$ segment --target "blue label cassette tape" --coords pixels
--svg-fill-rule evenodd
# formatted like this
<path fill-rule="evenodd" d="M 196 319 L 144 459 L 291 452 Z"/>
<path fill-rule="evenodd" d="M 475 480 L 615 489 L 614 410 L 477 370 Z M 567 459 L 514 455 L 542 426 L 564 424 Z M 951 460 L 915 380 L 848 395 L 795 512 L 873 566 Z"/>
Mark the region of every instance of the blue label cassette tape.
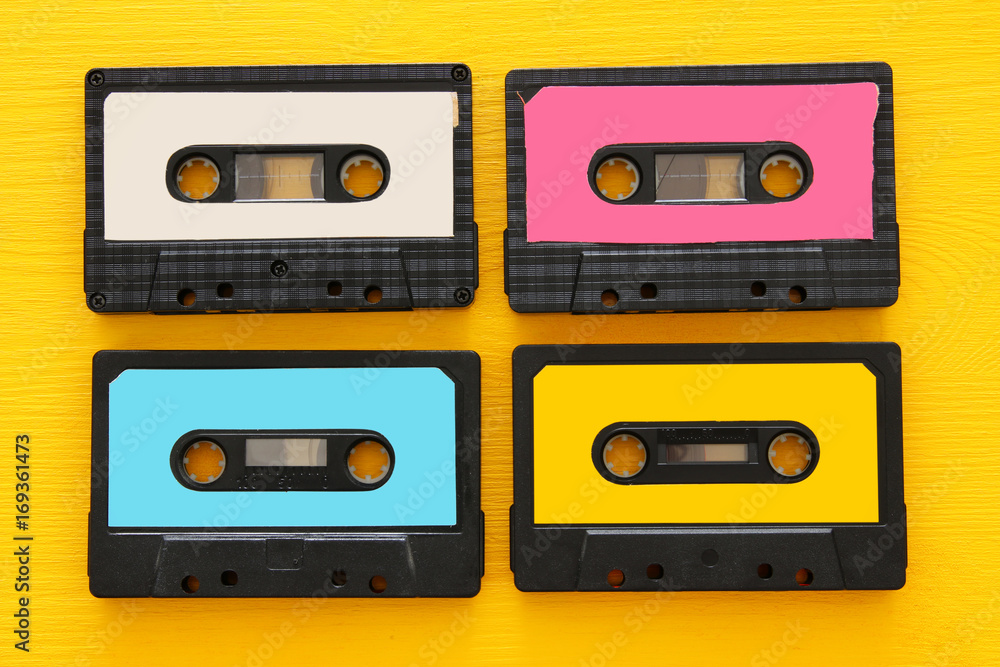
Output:
<path fill-rule="evenodd" d="M 325 590 L 331 596 L 470 596 L 478 593 L 483 565 L 483 519 L 480 511 L 479 358 L 474 352 L 220 352 L 104 351 L 95 356 L 89 572 L 91 592 L 98 597 L 183 596 L 236 597 L 310 596 Z"/>

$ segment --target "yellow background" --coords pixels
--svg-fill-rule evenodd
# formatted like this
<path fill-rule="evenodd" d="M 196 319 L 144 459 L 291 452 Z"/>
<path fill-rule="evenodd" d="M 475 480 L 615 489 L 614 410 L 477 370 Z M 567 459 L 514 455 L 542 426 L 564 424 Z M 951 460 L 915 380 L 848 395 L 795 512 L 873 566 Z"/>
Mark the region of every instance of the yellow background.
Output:
<path fill-rule="evenodd" d="M 297 2 L 44 0 L 41 4 L 6 2 L 0 11 L 0 288 L 0 664 L 261 665 L 357 664 L 366 659 L 391 664 L 539 663 L 594 666 L 639 662 L 741 665 L 980 665 L 1000 663 L 999 453 L 992 433 L 998 426 L 1000 279 L 997 173 L 1000 7 L 975 0 L 880 2 L 605 3 L 580 0 L 496 2 Z M 519 343 L 755 341 L 894 340 L 902 346 L 906 482 L 910 530 L 908 584 L 899 592 L 749 593 L 683 593 L 660 599 L 644 594 L 521 594 L 508 571 L 508 510 L 511 500 L 510 352 Z M 483 505 L 487 518 L 487 566 L 481 594 L 470 600 L 97 600 L 89 596 L 85 569 L 90 437 L 90 359 L 101 348 L 223 348 L 228 337 L 239 349 L 408 347 L 476 349 L 483 357 Z M 476 217 L 480 226 L 481 286 L 473 307 L 432 314 L 433 327 L 404 313 L 159 316 L 98 316 L 85 309 L 82 286 L 84 73 L 93 66 L 292 64 L 454 60 L 470 64 L 474 82 Z M 656 65 L 853 60 L 884 59 L 894 67 L 898 217 L 903 241 L 900 302 L 884 310 L 766 314 L 742 313 L 615 316 L 515 315 L 503 295 L 501 234 L 505 224 L 503 76 L 510 68 L 585 65 Z M 31 654 L 13 651 L 12 551 L 3 546 L 13 532 L 13 439 L 21 431 L 32 435 L 34 545 Z"/>
<path fill-rule="evenodd" d="M 718 363 L 657 365 L 550 365 L 534 377 L 534 524 L 699 523 L 873 523 L 879 520 L 876 376 L 861 363 L 737 364 L 724 366 Z M 803 480 L 789 484 L 760 483 L 734 484 L 618 484 L 604 479 L 595 465 L 591 452 L 598 434 L 612 423 L 738 421 L 768 421 L 797 421 L 812 431 L 818 442 L 820 455 L 815 470 Z M 660 462 L 651 441 L 645 463 Z M 767 492 L 767 503 L 751 505 L 749 499 Z"/>

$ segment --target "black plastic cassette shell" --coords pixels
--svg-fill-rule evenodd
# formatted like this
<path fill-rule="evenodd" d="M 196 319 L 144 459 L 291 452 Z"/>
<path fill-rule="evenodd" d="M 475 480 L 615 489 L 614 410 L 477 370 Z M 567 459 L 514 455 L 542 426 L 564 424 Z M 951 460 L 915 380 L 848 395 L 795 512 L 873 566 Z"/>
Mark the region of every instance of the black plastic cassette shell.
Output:
<path fill-rule="evenodd" d="M 565 346 L 524 345 L 515 349 L 513 357 L 513 431 L 514 503 L 510 509 L 510 560 L 516 586 L 522 591 L 755 590 L 896 589 L 904 585 L 907 562 L 906 517 L 903 490 L 902 424 L 900 350 L 894 343 L 789 343 L 743 345 L 738 363 L 825 362 L 862 361 L 876 375 L 881 401 L 878 414 L 879 520 L 876 524 L 715 524 L 563 525 L 533 524 L 533 378 L 545 365 L 587 364 L 719 363 L 714 355 L 731 353 L 728 345 L 698 344 L 650 345 L 583 345 L 567 353 Z M 614 590 L 606 581 L 611 568 L 624 571 L 624 585 Z M 815 576 L 808 587 L 800 587 L 793 576 L 801 568 L 808 568 Z M 663 564 L 663 578 L 649 579 L 646 568 L 651 563 Z M 718 552 L 718 563 L 707 567 L 700 557 L 708 549 Z M 758 577 L 757 568 L 760 563 L 771 564 L 774 574 L 768 578 Z M 521 550 L 527 548 L 532 555 L 530 565 Z M 864 559 L 864 568 L 858 568 L 856 558 Z"/>
<path fill-rule="evenodd" d="M 506 77 L 507 194 L 507 227 L 505 231 L 505 289 L 512 309 L 521 312 L 621 313 L 625 312 L 814 309 L 892 305 L 897 299 L 900 280 L 898 226 L 896 222 L 892 71 L 885 62 L 818 64 L 540 69 L 511 70 Z M 879 85 L 879 104 L 874 123 L 873 240 L 844 239 L 785 242 L 727 242 L 696 244 L 670 244 L 527 242 L 524 103 L 543 86 L 636 85 L 728 85 L 829 84 L 872 81 Z M 807 298 L 799 304 L 789 300 L 789 289 L 803 287 Z M 602 304 L 602 294 L 611 288 L 619 298 L 613 307 Z M 657 287 L 655 298 L 643 298 L 642 286 L 650 282 Z M 750 290 L 753 282 L 765 283 L 766 293 L 758 297 Z"/>
<path fill-rule="evenodd" d="M 92 478 L 88 562 L 91 594 L 100 597 L 311 597 L 321 592 L 328 597 L 469 597 L 478 594 L 484 570 L 484 517 L 480 508 L 480 359 L 473 351 L 408 351 L 390 359 L 388 367 L 439 367 L 456 381 L 456 445 L 457 525 L 453 527 L 371 528 L 333 528 L 217 529 L 209 530 L 108 528 L 108 385 L 126 368 L 245 368 L 358 367 L 385 353 L 376 351 L 101 351 L 94 356 Z M 186 593 L 179 584 L 187 575 L 197 576 L 201 586 L 195 594 Z M 368 581 L 377 574 L 386 577 L 389 586 L 380 595 L 372 591 Z M 222 571 L 233 570 L 240 576 L 237 585 L 227 586 L 220 581 Z M 347 583 L 337 588 L 331 585 L 331 575 L 338 570 L 347 571 Z"/>
<path fill-rule="evenodd" d="M 97 312 L 148 312 L 164 313 L 331 310 L 394 310 L 469 306 L 478 287 L 477 226 L 473 219 L 472 136 L 472 83 L 467 66 L 452 64 L 162 68 L 115 68 L 92 70 L 87 76 L 85 96 L 86 146 L 86 227 L 84 235 L 84 282 L 88 307 Z M 105 96 L 116 91 L 148 92 L 158 90 L 181 91 L 295 91 L 451 90 L 458 96 L 459 125 L 454 128 L 454 237 L 260 240 L 234 241 L 106 241 L 104 237 L 103 144 Z M 185 307 L 178 297 L 180 290 L 192 290 L 196 296 L 195 304 Z M 366 291 L 379 287 L 382 299 L 373 304 L 366 299 Z M 231 297 L 222 297 L 217 290 L 222 283 L 234 286 Z M 276 276 L 270 267 L 280 260 L 288 271 Z M 340 292 L 332 295 L 329 284 L 340 283 Z M 466 76 L 452 76 L 458 70 Z"/>

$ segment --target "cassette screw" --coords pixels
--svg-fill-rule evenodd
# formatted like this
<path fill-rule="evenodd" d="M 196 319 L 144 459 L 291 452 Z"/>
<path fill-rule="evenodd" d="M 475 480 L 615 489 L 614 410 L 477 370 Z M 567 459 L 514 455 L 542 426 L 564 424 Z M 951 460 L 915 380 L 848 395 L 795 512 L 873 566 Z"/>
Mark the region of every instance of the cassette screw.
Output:
<path fill-rule="evenodd" d="M 469 74 L 468 69 L 463 66 L 457 66 L 452 69 L 451 75 L 454 80 L 459 81 L 463 81 L 467 79 Z"/>
<path fill-rule="evenodd" d="M 91 295 L 90 300 L 91 307 L 97 310 L 103 309 L 106 304 L 106 297 L 102 293 L 96 292 Z"/>
<path fill-rule="evenodd" d="M 89 76 L 88 80 L 91 85 L 95 87 L 99 87 L 104 83 L 105 79 L 104 74 L 100 71 L 93 71 Z"/>
<path fill-rule="evenodd" d="M 461 287 L 456 290 L 454 294 L 454 298 L 457 303 L 461 305 L 465 305 L 471 302 L 473 295 L 471 290 L 465 287 Z"/>
<path fill-rule="evenodd" d="M 281 260 L 276 260 L 271 264 L 270 271 L 275 277 L 282 277 L 288 273 L 288 267 L 287 263 Z"/>

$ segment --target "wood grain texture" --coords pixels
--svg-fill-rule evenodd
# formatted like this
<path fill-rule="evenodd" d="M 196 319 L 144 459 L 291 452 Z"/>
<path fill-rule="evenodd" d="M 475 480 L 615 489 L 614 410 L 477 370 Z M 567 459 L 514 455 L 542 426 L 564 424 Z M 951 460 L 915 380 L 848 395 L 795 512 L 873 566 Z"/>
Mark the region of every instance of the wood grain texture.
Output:
<path fill-rule="evenodd" d="M 998 420 L 1000 226 L 996 223 L 1000 8 L 973 0 L 811 3 L 599 4 L 580 0 L 472 2 L 294 3 L 47 0 L 41 4 L 8 3 L 0 14 L 4 92 L 0 97 L 0 270 L 4 299 L 0 331 L 0 545 L 13 533 L 13 436 L 24 431 L 32 436 L 34 556 L 31 587 L 32 640 L 30 655 L 13 650 L 13 549 L 0 548 L 0 649 L 0 664 L 148 665 L 459 664 L 626 664 L 644 662 L 684 665 L 980 665 L 1000 663 L 1000 554 L 997 534 L 1000 462 L 993 442 Z M 803 594 L 689 593 L 660 598 L 642 594 L 521 594 L 514 587 L 508 565 L 508 508 L 511 502 L 510 352 L 520 343 L 724 342 L 895 340 L 903 349 L 905 458 L 910 530 L 908 584 L 899 592 L 832 592 Z M 487 518 L 487 568 L 481 595 L 469 600 L 97 600 L 87 591 L 86 540 L 89 481 L 91 355 L 105 348 L 375 349 L 396 346 L 405 330 L 412 349 L 476 349 L 483 358 L 483 505 Z M 503 76 L 514 67 L 828 61 L 884 59 L 894 67 L 898 213 L 902 240 L 902 285 L 898 304 L 888 309 L 765 315 L 748 313 L 622 316 L 515 315 L 503 294 L 502 236 L 505 220 Z M 446 312 L 408 313 L 155 316 L 96 316 L 83 307 L 83 74 L 93 66 L 282 64 L 450 61 L 468 62 L 474 79 L 476 217 L 480 227 L 480 289 L 473 307 Z"/>

